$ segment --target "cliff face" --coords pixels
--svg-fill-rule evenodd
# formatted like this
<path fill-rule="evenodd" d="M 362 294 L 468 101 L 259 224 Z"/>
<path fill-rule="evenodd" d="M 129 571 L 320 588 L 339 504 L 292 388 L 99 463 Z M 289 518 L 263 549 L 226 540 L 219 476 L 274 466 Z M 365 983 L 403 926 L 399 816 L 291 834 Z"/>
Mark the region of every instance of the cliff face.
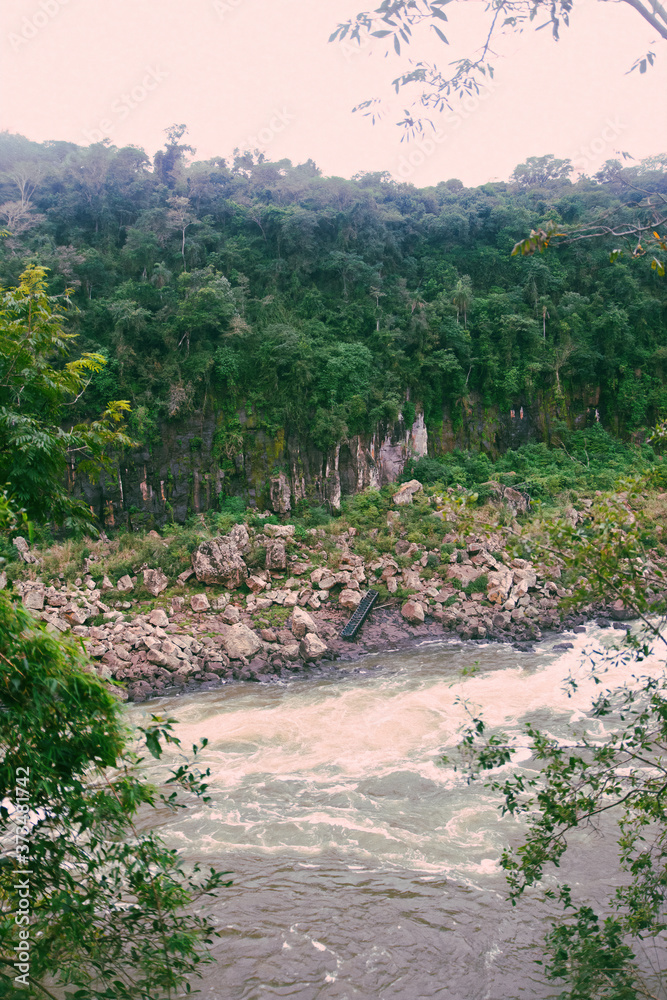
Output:
<path fill-rule="evenodd" d="M 104 474 L 94 483 L 71 473 L 70 487 L 81 493 L 106 526 L 126 524 L 134 528 L 184 521 L 188 516 L 218 506 L 218 494 L 243 496 L 250 506 L 287 514 L 301 498 L 339 508 L 341 497 L 398 480 L 408 459 L 443 454 L 456 448 L 486 451 L 491 457 L 530 441 L 549 440 L 552 417 L 564 416 L 571 425 L 581 426 L 596 419 L 596 410 L 583 401 L 575 410 L 562 415 L 540 403 L 520 405 L 505 414 L 472 401 L 464 414 L 454 417 L 447 412 L 427 430 L 422 413 L 418 412 L 411 427 L 406 426 L 401 414 L 393 426 L 378 426 L 373 433 L 351 436 L 324 454 L 305 437 L 279 431 L 273 436 L 257 425 L 256 417 L 241 411 L 238 415 L 239 432 L 225 433 L 222 413 L 193 414 L 187 421 L 165 423 L 153 444 L 133 451 L 116 464 L 113 474 Z"/>

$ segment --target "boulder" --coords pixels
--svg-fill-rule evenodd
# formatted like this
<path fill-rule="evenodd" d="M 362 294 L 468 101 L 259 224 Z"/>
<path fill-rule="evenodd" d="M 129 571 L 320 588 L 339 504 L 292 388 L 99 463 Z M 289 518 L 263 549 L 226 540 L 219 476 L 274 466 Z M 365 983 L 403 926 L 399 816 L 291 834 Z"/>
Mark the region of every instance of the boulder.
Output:
<path fill-rule="evenodd" d="M 36 564 L 40 561 L 30 552 L 29 542 L 22 536 L 18 536 L 13 540 L 13 544 L 17 549 L 20 559 L 27 564 Z"/>
<path fill-rule="evenodd" d="M 184 571 L 178 575 L 177 580 L 178 585 L 182 586 L 195 574 L 193 569 L 188 570 Z"/>
<path fill-rule="evenodd" d="M 209 584 L 220 584 L 230 588 L 239 587 L 246 579 L 248 575 L 248 570 L 237 547 L 230 539 L 218 537 L 200 544 L 195 551 L 192 558 L 194 572 L 198 581 Z"/>
<path fill-rule="evenodd" d="M 171 598 L 171 607 L 172 613 L 179 613 L 183 611 L 184 603 L 184 598 L 179 596 Z"/>
<path fill-rule="evenodd" d="M 44 588 L 37 588 L 31 590 L 24 594 L 23 603 L 26 608 L 32 610 L 40 611 L 44 609 Z"/>
<path fill-rule="evenodd" d="M 497 571 L 493 571 L 488 574 L 487 593 L 487 598 L 491 603 L 503 604 L 508 597 L 512 586 L 512 574 L 507 568 L 503 567 Z"/>
<path fill-rule="evenodd" d="M 210 610 L 210 604 L 206 594 L 194 594 L 190 599 L 190 604 L 193 612 L 202 612 Z"/>
<path fill-rule="evenodd" d="M 166 628 L 169 624 L 169 618 L 166 613 L 162 608 L 155 608 L 149 613 L 148 620 L 149 624 L 157 627 Z"/>
<path fill-rule="evenodd" d="M 339 595 L 339 605 L 350 610 L 355 610 L 363 598 L 360 591 L 344 588 Z"/>
<path fill-rule="evenodd" d="M 255 575 L 252 575 L 247 578 L 246 583 L 247 587 L 254 593 L 257 594 L 266 588 L 266 581 Z"/>
<path fill-rule="evenodd" d="M 106 591 L 113 589 L 113 585 L 111 581 L 107 575 L 104 575 L 101 586 L 102 590 Z"/>
<path fill-rule="evenodd" d="M 129 592 L 134 589 L 134 585 L 130 576 L 128 575 L 123 575 L 118 581 L 116 585 L 116 590 L 121 593 Z"/>
<path fill-rule="evenodd" d="M 411 480 L 400 487 L 393 497 L 393 504 L 398 506 L 411 504 L 415 494 L 423 489 L 422 484 L 416 480 Z"/>
<path fill-rule="evenodd" d="M 418 590 L 420 586 L 420 577 L 417 571 L 409 569 L 404 569 L 401 573 L 403 585 L 406 589 L 413 590 Z"/>
<path fill-rule="evenodd" d="M 266 524 L 263 530 L 268 535 L 275 538 L 289 538 L 293 537 L 295 533 L 295 529 L 294 525 L 280 525 Z"/>
<path fill-rule="evenodd" d="M 252 630 L 242 623 L 231 625 L 222 638 L 222 645 L 227 655 L 232 659 L 251 658 L 262 649 L 262 641 Z"/>
<path fill-rule="evenodd" d="M 291 509 L 291 493 L 290 484 L 288 479 L 284 472 L 280 472 L 278 475 L 271 477 L 270 484 L 270 497 L 271 507 L 274 512 L 278 514 L 283 514 L 288 513 Z"/>
<path fill-rule="evenodd" d="M 610 616 L 613 620 L 621 622 L 630 620 L 636 617 L 636 613 L 632 610 L 625 607 L 624 602 L 620 599 L 613 603 L 609 611 Z"/>
<path fill-rule="evenodd" d="M 500 501 L 505 504 L 511 514 L 515 517 L 520 513 L 526 513 L 530 506 L 530 498 L 528 494 L 517 490 L 494 481 L 490 481 L 482 485 L 489 487 L 492 494 Z"/>
<path fill-rule="evenodd" d="M 456 563 L 448 566 L 446 574 L 447 578 L 453 580 L 458 580 L 461 584 L 462 589 L 482 575 L 483 569 L 470 564 L 460 563 Z"/>
<path fill-rule="evenodd" d="M 7 584 L 7 576 L 5 571 L 1 571 L 3 572 L 0 572 L 0 590 L 2 590 L 6 588 Z"/>
<path fill-rule="evenodd" d="M 250 547 L 250 540 L 248 531 L 245 524 L 235 524 L 227 536 L 241 553 L 245 553 Z"/>
<path fill-rule="evenodd" d="M 226 624 L 232 625 L 240 622 L 240 613 L 238 608 L 233 605 L 227 605 L 223 611 L 221 617 Z"/>
<path fill-rule="evenodd" d="M 307 661 L 315 661 L 325 655 L 327 651 L 327 646 L 318 636 L 313 633 L 306 633 L 299 645 L 299 653 L 302 658 Z"/>
<path fill-rule="evenodd" d="M 286 570 L 287 562 L 285 543 L 278 539 L 273 539 L 266 544 L 266 555 L 265 566 L 267 570 L 274 571 Z"/>
<path fill-rule="evenodd" d="M 156 597 L 168 587 L 169 581 L 165 574 L 160 569 L 148 569 L 143 572 L 144 587 L 152 596 Z"/>
<path fill-rule="evenodd" d="M 402 616 L 411 624 L 422 624 L 424 621 L 424 610 L 422 605 L 419 601 L 413 600 L 409 600 L 402 606 L 401 611 Z"/>
<path fill-rule="evenodd" d="M 525 583 L 525 588 L 524 592 L 537 586 L 537 575 L 535 570 L 530 564 L 526 564 L 523 568 L 517 568 L 513 570 L 513 578 L 514 584 Z"/>
<path fill-rule="evenodd" d="M 398 572 L 398 566 L 394 561 L 389 561 L 384 565 L 381 577 L 381 581 L 387 581 L 390 577 L 395 576 Z"/>
<path fill-rule="evenodd" d="M 83 608 L 78 607 L 74 607 L 64 611 L 64 617 L 71 626 L 83 625 L 90 616 L 90 612 Z"/>
<path fill-rule="evenodd" d="M 318 628 L 312 616 L 301 607 L 296 606 L 292 614 L 291 627 L 291 631 L 295 638 L 302 639 L 308 633 L 318 633 Z"/>

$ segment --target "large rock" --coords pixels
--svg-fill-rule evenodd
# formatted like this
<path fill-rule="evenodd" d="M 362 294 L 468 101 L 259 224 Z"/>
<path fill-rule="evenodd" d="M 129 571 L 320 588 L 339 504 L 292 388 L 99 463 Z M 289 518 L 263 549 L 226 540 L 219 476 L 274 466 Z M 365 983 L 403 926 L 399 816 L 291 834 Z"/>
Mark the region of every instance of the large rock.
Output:
<path fill-rule="evenodd" d="M 422 605 L 419 601 L 413 600 L 409 600 L 402 606 L 401 611 L 402 616 L 411 624 L 422 624 L 424 621 L 424 610 Z"/>
<path fill-rule="evenodd" d="M 149 613 L 148 620 L 149 624 L 157 627 L 166 628 L 169 624 L 169 618 L 166 613 L 162 608 L 155 608 Z"/>
<path fill-rule="evenodd" d="M 344 588 L 339 595 L 339 605 L 350 610 L 355 610 L 358 606 L 362 599 L 362 595 L 360 591 Z"/>
<path fill-rule="evenodd" d="M 245 524 L 235 524 L 227 536 L 241 553 L 245 553 L 250 547 L 250 540 L 248 531 Z"/>
<path fill-rule="evenodd" d="M 296 639 L 302 639 L 308 633 L 318 633 L 318 627 L 310 614 L 300 607 L 296 606 L 292 615 L 291 630 Z"/>
<path fill-rule="evenodd" d="M 528 563 L 524 566 L 513 570 L 513 580 L 515 584 L 524 583 L 525 587 L 524 592 L 537 586 L 537 575 L 533 566 Z"/>
<path fill-rule="evenodd" d="M 123 593 L 132 591 L 134 587 L 131 577 L 128 575 L 123 575 L 118 581 L 116 585 L 117 592 Z"/>
<path fill-rule="evenodd" d="M 83 608 L 77 607 L 72 607 L 64 612 L 64 617 L 71 626 L 83 625 L 90 616 L 90 612 Z"/>
<path fill-rule="evenodd" d="M 40 611 L 44 609 L 44 588 L 37 588 L 31 590 L 24 594 L 23 603 L 26 608 L 32 610 Z"/>
<path fill-rule="evenodd" d="M 502 567 L 497 571 L 493 571 L 488 574 L 487 593 L 487 598 L 491 603 L 503 604 L 508 597 L 512 586 L 512 573 L 506 567 Z"/>
<path fill-rule="evenodd" d="M 291 495 L 290 484 L 288 479 L 284 472 L 280 472 L 277 476 L 273 476 L 270 481 L 270 492 L 271 508 L 275 513 L 282 514 L 289 512 L 291 509 Z"/>
<path fill-rule="evenodd" d="M 190 604 L 193 612 L 202 612 L 210 610 L 210 604 L 206 594 L 194 594 L 190 599 Z"/>
<path fill-rule="evenodd" d="M 17 536 L 13 541 L 13 545 L 15 546 L 22 561 L 28 564 L 36 564 L 40 561 L 30 552 L 29 542 L 22 536 Z"/>
<path fill-rule="evenodd" d="M 414 495 L 423 489 L 422 484 L 416 480 L 412 480 L 404 483 L 394 495 L 392 501 L 394 505 L 407 505 L 412 503 Z"/>
<path fill-rule="evenodd" d="M 461 581 L 460 582 L 463 589 L 470 583 L 477 579 L 483 573 L 483 569 L 470 564 L 456 563 L 447 568 L 446 575 L 448 579 Z"/>
<path fill-rule="evenodd" d="M 165 574 L 160 569 L 148 569 L 143 572 L 144 587 L 152 596 L 156 597 L 168 587 L 169 581 Z"/>
<path fill-rule="evenodd" d="M 403 569 L 401 574 L 404 587 L 409 590 L 418 590 L 420 586 L 420 577 L 417 571 L 410 569 Z"/>
<path fill-rule="evenodd" d="M 262 649 L 262 641 L 252 630 L 242 623 L 230 626 L 222 638 L 222 645 L 227 655 L 232 659 L 251 658 Z"/>
<path fill-rule="evenodd" d="M 327 651 L 327 646 L 318 636 L 312 633 L 307 633 L 300 642 L 299 647 L 299 652 L 302 658 L 307 661 L 315 661 L 325 655 Z"/>
<path fill-rule="evenodd" d="M 529 495 L 513 488 L 494 481 L 490 481 L 482 485 L 488 486 L 497 499 L 505 504 L 513 516 L 515 516 L 520 513 L 526 513 L 529 509 L 531 501 Z"/>
<path fill-rule="evenodd" d="M 295 533 L 295 529 L 294 525 L 280 525 L 266 524 L 263 529 L 266 534 L 276 538 L 289 538 L 293 537 Z"/>
<path fill-rule="evenodd" d="M 193 554 L 192 561 L 197 580 L 209 584 L 221 584 L 230 588 L 239 587 L 246 579 L 248 575 L 248 570 L 237 547 L 230 539 L 218 537 L 200 544 Z"/>
<path fill-rule="evenodd" d="M 273 571 L 277 571 L 286 570 L 287 562 L 285 543 L 279 539 L 273 539 L 266 544 L 266 552 L 265 569 Z"/>

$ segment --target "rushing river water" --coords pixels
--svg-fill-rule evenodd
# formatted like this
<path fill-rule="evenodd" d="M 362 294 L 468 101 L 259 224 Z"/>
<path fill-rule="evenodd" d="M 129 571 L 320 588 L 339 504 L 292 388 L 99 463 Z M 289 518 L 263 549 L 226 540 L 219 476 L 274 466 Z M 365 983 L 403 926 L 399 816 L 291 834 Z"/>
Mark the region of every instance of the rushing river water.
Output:
<path fill-rule="evenodd" d="M 155 702 L 129 710 L 134 720 L 156 711 L 179 718 L 178 733 L 186 747 L 205 735 L 210 740 L 203 759 L 211 769 L 212 803 L 164 820 L 163 834 L 189 858 L 231 870 L 234 884 L 206 907 L 222 936 L 215 946 L 216 963 L 207 969 L 200 989 L 208 1000 L 261 1000 L 286 996 L 298 1000 L 511 1000 L 523 997 L 540 1000 L 559 994 L 534 963 L 549 919 L 541 904 L 527 900 L 514 908 L 506 902 L 506 886 L 497 861 L 505 844 L 520 842 L 521 825 L 497 812 L 497 799 L 479 782 L 470 784 L 440 758 L 457 743 L 466 717 L 465 701 L 492 726 L 514 734 L 529 719 L 557 737 L 584 718 L 594 689 L 585 664 L 584 650 L 619 636 L 592 630 L 572 637 L 572 651 L 524 653 L 499 645 L 426 644 L 412 651 L 372 656 L 325 677 L 272 686 L 236 684 L 209 693 Z M 565 875 L 588 898 L 603 896 L 617 877 L 610 840 L 575 838 Z M 568 697 L 564 680 L 571 671 L 580 683 L 574 698 Z M 618 666 L 607 674 L 610 683 L 628 676 L 630 669 Z"/>

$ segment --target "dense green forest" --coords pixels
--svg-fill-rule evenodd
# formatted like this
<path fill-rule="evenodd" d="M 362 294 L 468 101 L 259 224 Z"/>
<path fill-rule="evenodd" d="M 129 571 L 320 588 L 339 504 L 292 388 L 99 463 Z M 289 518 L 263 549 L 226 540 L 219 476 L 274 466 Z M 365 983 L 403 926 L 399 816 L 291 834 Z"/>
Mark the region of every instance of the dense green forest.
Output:
<path fill-rule="evenodd" d="M 260 154 L 238 153 L 233 160 L 194 161 L 178 126 L 152 160 L 142 149 L 96 144 L 86 148 L 59 141 L 38 144 L 7 132 L 0 136 L 0 212 L 8 235 L 1 241 L 0 280 L 12 287 L 30 262 L 49 268 L 49 291 L 55 295 L 71 289 L 70 329 L 78 334 L 76 351 L 104 353 L 109 363 L 93 380 L 77 415 L 97 414 L 110 398 L 131 401 L 131 432 L 148 443 L 162 422 L 214 407 L 228 416 L 217 447 L 231 453 L 238 430 L 237 409 L 250 409 L 269 434 L 282 427 L 306 435 L 323 451 L 348 434 L 360 433 L 422 406 L 428 427 L 438 426 L 445 408 L 455 422 L 464 421 L 472 401 L 503 411 L 533 403 L 566 418 L 570 401 L 613 432 L 627 435 L 653 422 L 667 410 L 667 343 L 663 331 L 667 285 L 646 260 L 626 254 L 611 264 L 609 244 L 585 239 L 526 258 L 510 256 L 514 244 L 545 222 L 578 227 L 602 217 L 634 223 L 642 195 L 621 179 L 641 177 L 642 188 L 667 193 L 667 174 L 648 165 L 571 182 L 567 162 L 541 157 L 519 167 L 509 181 L 468 188 L 453 178 L 426 190 L 393 181 L 387 174 L 365 174 L 350 180 L 323 177 L 314 163 L 269 162 Z"/>

